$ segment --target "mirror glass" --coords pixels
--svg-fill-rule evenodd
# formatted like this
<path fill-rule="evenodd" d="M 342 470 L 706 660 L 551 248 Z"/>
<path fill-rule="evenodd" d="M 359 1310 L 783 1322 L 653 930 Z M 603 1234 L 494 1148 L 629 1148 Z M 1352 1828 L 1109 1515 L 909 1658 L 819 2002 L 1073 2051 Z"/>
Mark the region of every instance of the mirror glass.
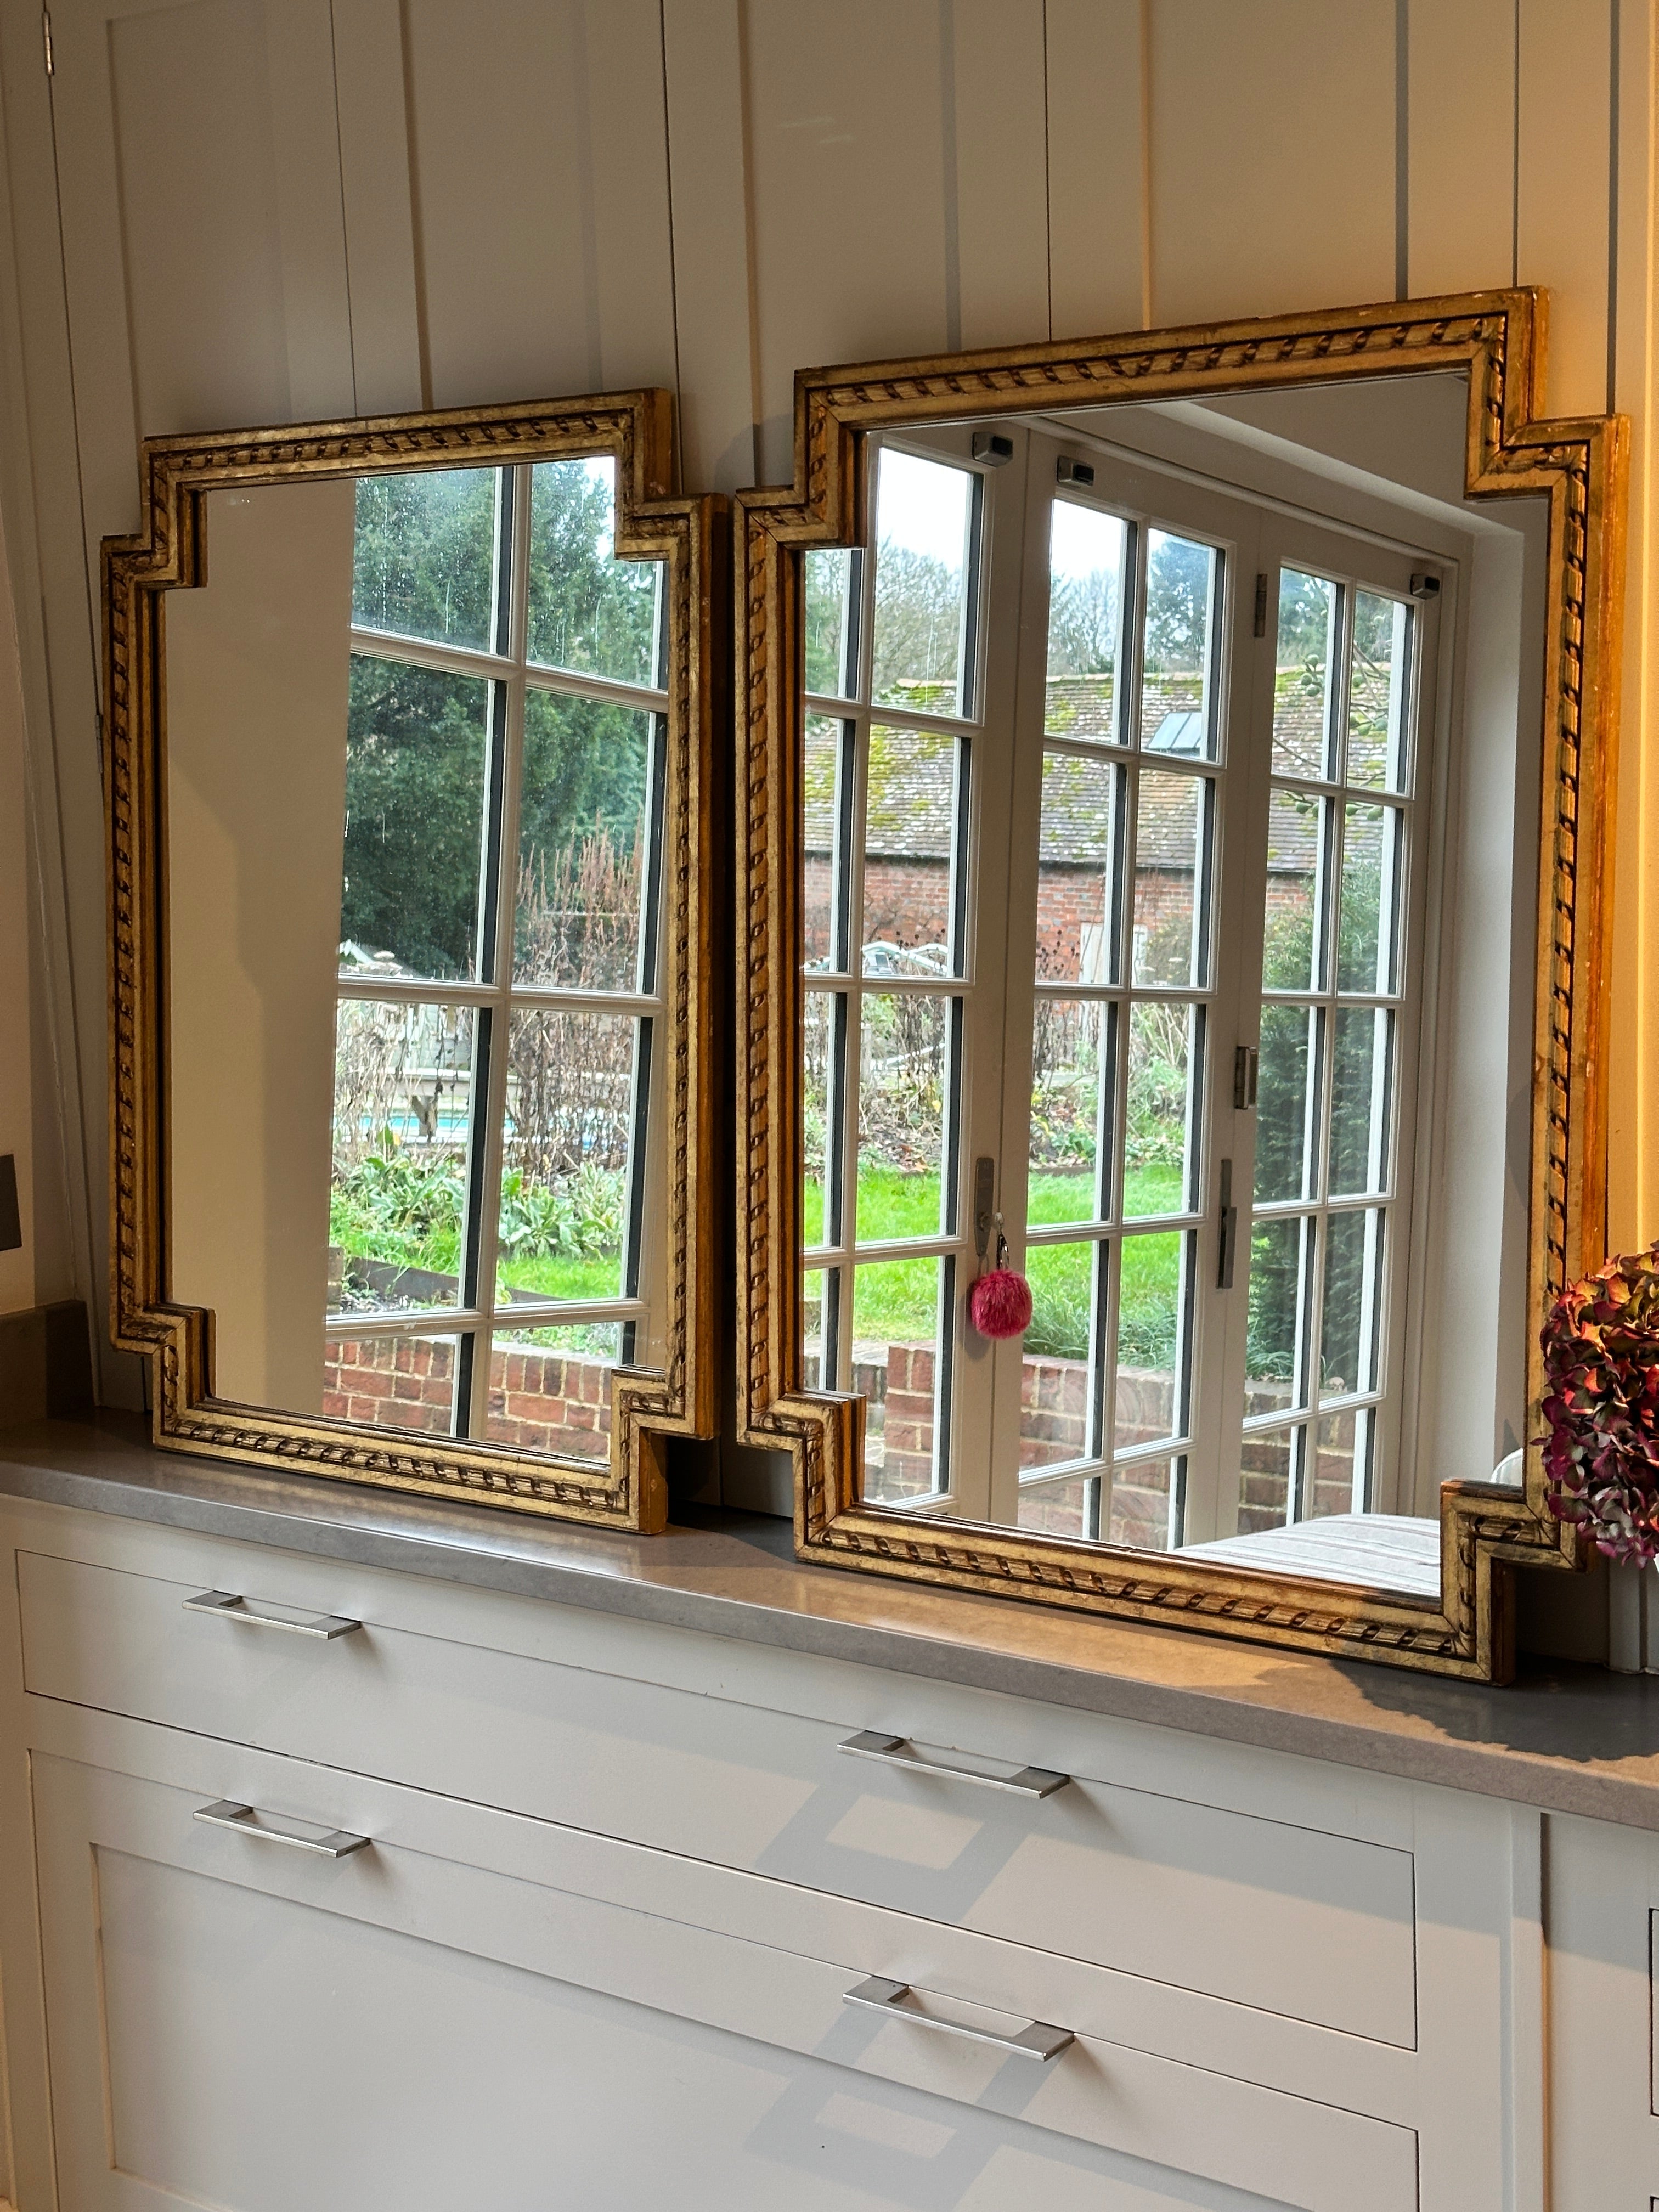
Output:
<path fill-rule="evenodd" d="M 889 1509 L 1436 1594 L 1443 1479 L 1518 1480 L 1525 1403 L 1526 1242 L 1547 517 L 1544 501 L 1465 499 L 1466 379 L 1442 374 L 884 432 L 867 439 L 869 545 L 805 555 L 803 1382 L 865 1399 L 864 1500 Z M 1003 1241 L 1031 1297 L 1030 1327 L 1000 1340 L 974 1328 L 969 1294 Z"/>
<path fill-rule="evenodd" d="M 661 1364 L 664 1327 L 658 972 L 665 702 L 663 564 L 615 557 L 615 462 L 608 456 L 212 490 L 204 500 L 207 583 L 167 595 L 166 784 L 170 1297 L 213 1311 L 215 1394 L 246 1404 L 441 1437 L 467 1437 L 592 1463 L 610 1451 L 610 1369 Z"/>

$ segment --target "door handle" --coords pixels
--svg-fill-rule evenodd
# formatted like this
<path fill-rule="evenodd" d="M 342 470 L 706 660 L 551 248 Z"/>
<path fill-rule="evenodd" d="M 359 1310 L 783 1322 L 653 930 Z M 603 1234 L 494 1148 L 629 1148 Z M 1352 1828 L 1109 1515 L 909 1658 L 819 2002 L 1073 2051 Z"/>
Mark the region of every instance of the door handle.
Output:
<path fill-rule="evenodd" d="M 1047 2063 L 1076 2041 L 1073 2033 L 1035 2020 L 1012 2037 L 951 2021 L 935 2014 L 922 2012 L 902 2002 L 912 1993 L 908 1984 L 872 1976 L 843 1994 L 843 2003 L 894 2015 L 939 2033 L 979 2042 L 1004 2052 Z"/>
<path fill-rule="evenodd" d="M 212 1589 L 183 1600 L 184 1610 L 212 1614 L 248 1625 L 330 1641 L 359 1630 L 362 1624 L 356 1619 L 326 1614 L 308 1620 L 289 1620 L 250 1606 L 241 1595 Z"/>
<path fill-rule="evenodd" d="M 193 1820 L 269 1842 L 337 1860 L 368 1847 L 372 1838 L 349 1832 L 312 1827 L 234 1801 L 216 1801 L 195 1811 Z"/>
<path fill-rule="evenodd" d="M 1219 1242 L 1218 1262 L 1217 1287 L 1224 1291 L 1232 1289 L 1234 1283 L 1239 1209 L 1232 1202 L 1232 1161 L 1224 1158 L 1219 1164 Z"/>
<path fill-rule="evenodd" d="M 1034 1799 L 1042 1799 L 1066 1784 L 1072 1778 L 1066 1773 L 1028 1766 L 1008 1777 L 996 1776 L 921 1755 L 906 1738 L 866 1730 L 838 1744 L 839 1752 L 915 1771 L 933 1774 Z"/>

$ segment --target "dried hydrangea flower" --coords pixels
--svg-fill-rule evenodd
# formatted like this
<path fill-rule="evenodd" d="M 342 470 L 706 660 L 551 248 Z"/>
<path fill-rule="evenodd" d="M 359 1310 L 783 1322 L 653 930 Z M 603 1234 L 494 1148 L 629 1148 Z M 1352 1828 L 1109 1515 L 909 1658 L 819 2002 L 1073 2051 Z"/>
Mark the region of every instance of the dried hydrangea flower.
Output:
<path fill-rule="evenodd" d="M 1579 1526 L 1602 1553 L 1612 1559 L 1644 1563 L 1659 1557 L 1659 1241 L 1646 1253 L 1613 1260 L 1558 1299 L 1541 1334 L 1545 1364 L 1544 1415 L 1549 1431 L 1542 1440 L 1550 1509 L 1559 1518 Z"/>

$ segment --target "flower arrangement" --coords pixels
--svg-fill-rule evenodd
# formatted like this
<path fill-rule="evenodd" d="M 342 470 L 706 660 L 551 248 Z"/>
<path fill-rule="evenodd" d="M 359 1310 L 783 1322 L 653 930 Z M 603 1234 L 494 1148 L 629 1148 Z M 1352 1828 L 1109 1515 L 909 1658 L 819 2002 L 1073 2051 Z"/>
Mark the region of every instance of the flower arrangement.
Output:
<path fill-rule="evenodd" d="M 1579 1525 L 1605 1556 L 1644 1564 L 1659 1558 L 1659 1241 L 1646 1252 L 1609 1261 L 1599 1272 L 1566 1291 L 1556 1303 L 1541 1334 L 1546 1368 L 1543 1413 L 1549 1431 L 1542 1440 L 1550 1509 L 1558 1518 Z"/>

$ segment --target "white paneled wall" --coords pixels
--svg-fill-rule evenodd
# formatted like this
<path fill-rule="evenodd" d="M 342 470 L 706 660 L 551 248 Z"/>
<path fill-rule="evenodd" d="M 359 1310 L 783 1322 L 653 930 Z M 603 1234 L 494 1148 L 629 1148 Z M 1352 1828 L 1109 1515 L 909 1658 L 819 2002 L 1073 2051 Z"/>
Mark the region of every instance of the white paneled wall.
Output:
<path fill-rule="evenodd" d="M 1551 404 L 1562 410 L 1621 406 L 1638 424 L 1621 823 L 1613 1238 L 1626 1247 L 1659 1227 L 1659 780 L 1644 759 L 1659 740 L 1659 674 L 1647 624 L 1654 192 L 1651 9 L 1631 0 L 54 0 L 50 84 L 35 0 L 0 0 L 10 240 L 0 281 L 0 495 L 10 542 L 64 1083 L 67 1085 L 74 1285 L 100 1304 L 104 1206 L 102 896 L 92 610 L 98 539 L 137 521 L 136 440 L 143 434 L 662 382 L 679 393 L 687 489 L 731 489 L 790 474 L 792 374 L 802 365 L 1508 283 L 1552 288 Z M 19 942 L 0 939 L 0 1007 L 14 1003 Z"/>

